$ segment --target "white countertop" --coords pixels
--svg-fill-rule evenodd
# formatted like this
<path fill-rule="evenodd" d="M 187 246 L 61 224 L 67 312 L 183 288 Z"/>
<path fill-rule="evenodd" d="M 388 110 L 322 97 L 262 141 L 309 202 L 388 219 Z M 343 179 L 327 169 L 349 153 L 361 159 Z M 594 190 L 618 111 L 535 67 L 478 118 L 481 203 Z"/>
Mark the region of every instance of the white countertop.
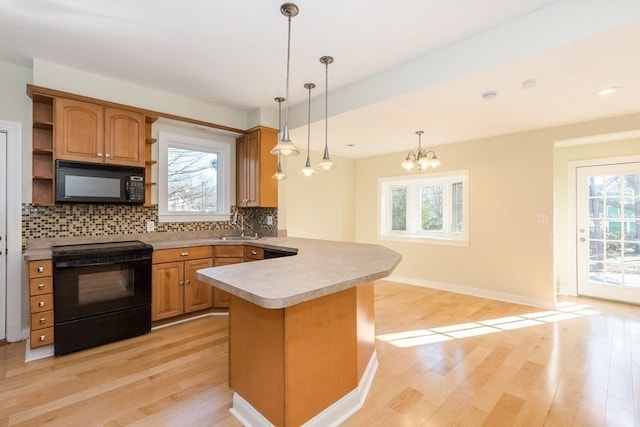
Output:
<path fill-rule="evenodd" d="M 337 292 L 390 275 L 401 259 L 401 254 L 379 245 L 364 244 L 286 237 L 275 237 L 240 243 L 247 245 L 298 250 L 298 255 L 203 269 L 198 271 L 198 278 L 211 285 L 265 308 L 283 308 Z"/>

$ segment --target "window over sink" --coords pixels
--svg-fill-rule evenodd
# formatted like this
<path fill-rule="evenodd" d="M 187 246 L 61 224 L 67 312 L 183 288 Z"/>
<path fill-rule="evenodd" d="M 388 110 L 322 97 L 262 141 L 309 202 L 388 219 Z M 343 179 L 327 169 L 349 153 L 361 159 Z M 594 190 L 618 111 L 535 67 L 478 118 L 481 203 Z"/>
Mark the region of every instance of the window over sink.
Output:
<path fill-rule="evenodd" d="M 158 190 L 158 204 L 159 222 L 183 222 L 228 220 L 230 215 L 231 183 L 231 144 L 223 142 L 160 131 L 159 135 Z"/>

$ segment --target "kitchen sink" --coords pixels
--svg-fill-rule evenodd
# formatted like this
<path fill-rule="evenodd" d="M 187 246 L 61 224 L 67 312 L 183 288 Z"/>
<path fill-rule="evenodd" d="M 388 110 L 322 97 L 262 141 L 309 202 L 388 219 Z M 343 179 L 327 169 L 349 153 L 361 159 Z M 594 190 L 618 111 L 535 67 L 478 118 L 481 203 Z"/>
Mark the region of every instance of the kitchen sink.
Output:
<path fill-rule="evenodd" d="M 229 241 L 246 241 L 257 240 L 261 238 L 262 237 L 256 236 L 221 236 L 223 237 L 218 237 L 214 239 L 216 240 Z"/>

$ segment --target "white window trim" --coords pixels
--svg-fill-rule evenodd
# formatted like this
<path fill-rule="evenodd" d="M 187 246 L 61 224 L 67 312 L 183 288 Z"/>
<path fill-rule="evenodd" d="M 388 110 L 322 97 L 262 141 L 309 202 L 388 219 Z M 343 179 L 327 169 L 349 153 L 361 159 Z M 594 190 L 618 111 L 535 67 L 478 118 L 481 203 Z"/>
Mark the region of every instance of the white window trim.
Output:
<path fill-rule="evenodd" d="M 159 148 L 158 157 L 158 222 L 194 222 L 229 221 L 231 203 L 230 199 L 232 186 L 231 179 L 231 144 L 224 142 L 176 134 L 160 131 L 158 135 Z M 169 145 L 197 150 L 209 150 L 213 148 L 218 152 L 222 159 L 218 174 L 223 186 L 217 190 L 222 192 L 222 206 L 219 213 L 205 213 L 195 212 L 175 214 L 167 211 L 168 184 L 167 186 L 168 158 L 167 154 Z"/>
<path fill-rule="evenodd" d="M 379 240 L 422 243 L 451 246 L 469 247 L 469 170 L 458 170 L 445 172 L 396 176 L 380 178 L 378 180 L 378 203 L 377 207 L 378 213 L 377 236 Z M 401 231 L 391 233 L 385 230 L 387 223 L 391 221 L 391 202 L 387 199 L 390 193 L 387 189 L 395 185 L 405 185 L 409 183 L 418 183 L 422 181 L 453 181 L 461 178 L 463 182 L 463 231 L 459 233 L 449 233 L 445 236 L 438 237 L 431 233 L 412 233 Z M 415 209 L 410 208 L 411 200 L 407 197 L 408 201 L 407 216 L 407 222 L 411 222 L 411 216 Z M 446 200 L 442 203 L 446 206 L 451 206 L 451 200 Z"/>

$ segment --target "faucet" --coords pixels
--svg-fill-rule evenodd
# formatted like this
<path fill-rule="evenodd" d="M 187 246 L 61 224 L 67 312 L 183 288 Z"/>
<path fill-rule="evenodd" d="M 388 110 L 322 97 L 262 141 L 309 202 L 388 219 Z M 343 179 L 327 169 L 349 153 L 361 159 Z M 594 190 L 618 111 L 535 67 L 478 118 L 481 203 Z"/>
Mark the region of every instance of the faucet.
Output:
<path fill-rule="evenodd" d="M 239 208 L 235 207 L 233 215 L 232 222 L 231 223 L 237 227 L 241 237 L 244 237 L 245 235 L 244 215 L 241 213 L 239 213 Z M 238 223 L 238 216 L 240 217 L 240 221 Z"/>

